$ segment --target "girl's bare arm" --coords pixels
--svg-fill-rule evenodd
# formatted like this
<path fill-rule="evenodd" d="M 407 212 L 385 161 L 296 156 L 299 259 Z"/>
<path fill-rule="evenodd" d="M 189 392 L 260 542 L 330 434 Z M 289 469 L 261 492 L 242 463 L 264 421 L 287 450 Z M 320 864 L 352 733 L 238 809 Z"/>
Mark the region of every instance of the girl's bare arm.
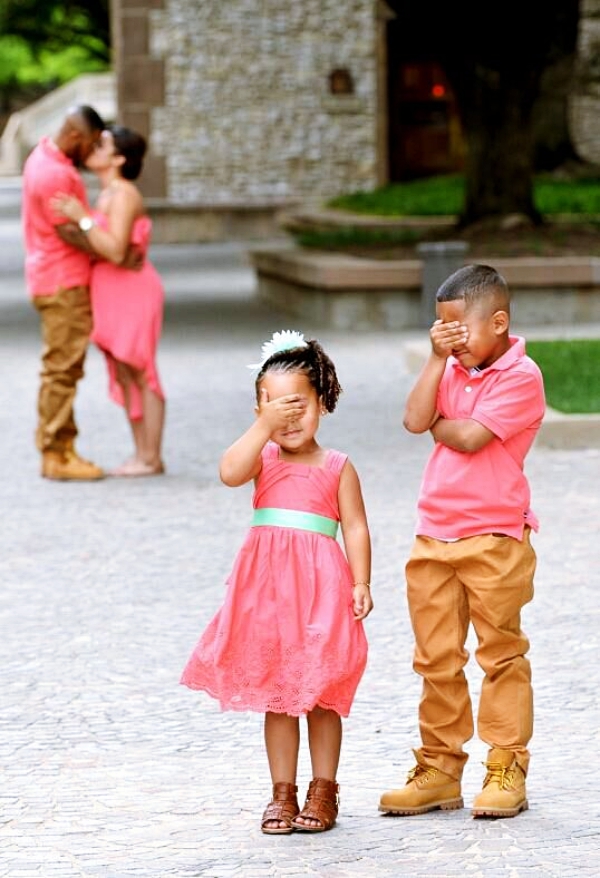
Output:
<path fill-rule="evenodd" d="M 248 430 L 225 451 L 221 459 L 219 470 L 221 481 L 229 487 L 238 487 L 257 477 L 261 469 L 261 453 L 272 433 L 264 419 L 257 419 Z"/>
<path fill-rule="evenodd" d="M 256 407 L 256 420 L 244 434 L 226 450 L 221 459 L 220 468 L 220 477 L 224 484 L 233 487 L 241 486 L 257 476 L 261 468 L 261 452 L 274 431 L 281 428 L 301 414 L 307 405 L 305 399 L 296 394 L 279 397 L 270 402 L 266 389 L 262 388 L 260 397 L 260 401 Z"/>
<path fill-rule="evenodd" d="M 341 474 L 338 492 L 338 500 L 342 532 L 346 554 L 353 577 L 353 611 L 356 619 L 364 619 L 371 612 L 373 605 L 370 588 L 371 564 L 371 543 L 361 487 L 355 468 L 350 461 L 346 461 Z"/>

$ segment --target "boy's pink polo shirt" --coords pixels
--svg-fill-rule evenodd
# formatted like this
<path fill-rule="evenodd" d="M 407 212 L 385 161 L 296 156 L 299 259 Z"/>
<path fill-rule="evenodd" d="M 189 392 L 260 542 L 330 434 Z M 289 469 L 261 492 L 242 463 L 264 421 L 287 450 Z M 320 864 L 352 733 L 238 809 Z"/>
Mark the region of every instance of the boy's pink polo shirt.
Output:
<path fill-rule="evenodd" d="M 87 205 L 87 198 L 84 184 L 72 161 L 47 138 L 43 138 L 33 150 L 24 165 L 22 197 L 22 219 L 26 253 L 25 266 L 25 277 L 28 291 L 31 296 L 52 295 L 60 289 L 88 285 L 90 277 L 90 259 L 88 255 L 63 242 L 55 231 L 55 226 L 67 220 L 50 209 L 50 199 L 59 191 L 74 195 Z"/>
<path fill-rule="evenodd" d="M 487 533 L 502 533 L 521 540 L 526 523 L 536 530 L 539 522 L 530 508 L 530 489 L 523 471 L 524 461 L 541 423 L 545 409 L 543 381 L 539 368 L 525 353 L 525 341 L 511 336 L 509 350 L 487 369 L 471 374 L 453 357 L 449 357 L 438 393 L 437 410 L 448 419 L 474 419 L 494 433 L 494 438 L 484 447 L 473 453 L 459 452 L 437 442 L 425 468 L 418 505 L 417 534 L 442 539 L 456 539 Z"/>

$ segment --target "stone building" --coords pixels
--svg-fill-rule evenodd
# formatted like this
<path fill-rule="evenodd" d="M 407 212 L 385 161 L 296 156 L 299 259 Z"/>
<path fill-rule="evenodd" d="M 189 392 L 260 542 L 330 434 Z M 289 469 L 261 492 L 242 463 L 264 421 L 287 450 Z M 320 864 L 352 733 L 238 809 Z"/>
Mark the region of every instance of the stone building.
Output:
<path fill-rule="evenodd" d="M 238 235 L 262 236 L 271 230 L 274 211 L 294 203 L 318 203 L 345 191 L 371 187 L 415 173 L 440 173 L 461 168 L 464 152 L 457 111 L 442 71 L 433 63 L 419 59 L 418 35 L 400 25 L 384 0 L 189 0 L 112 0 L 113 40 L 120 120 L 147 135 L 151 150 L 141 184 L 152 206 L 160 239 L 193 240 Z M 573 112 L 588 160 L 598 151 L 597 98 L 591 104 L 579 101 Z M 594 45 L 594 23 L 591 17 L 582 37 L 584 48 Z M 600 0 L 582 0 L 588 15 Z M 401 51 L 388 52 L 391 41 Z"/>
<path fill-rule="evenodd" d="M 120 119 L 150 136 L 151 154 L 144 176 L 145 193 L 150 197 L 186 208 L 197 229 L 204 223 L 207 236 L 247 222 L 259 230 L 275 209 L 301 199 L 319 201 L 348 189 L 373 186 L 387 178 L 385 111 L 378 103 L 382 92 L 387 6 L 373 0 L 297 0 L 293 3 L 266 0 L 113 0 L 114 43 Z"/>

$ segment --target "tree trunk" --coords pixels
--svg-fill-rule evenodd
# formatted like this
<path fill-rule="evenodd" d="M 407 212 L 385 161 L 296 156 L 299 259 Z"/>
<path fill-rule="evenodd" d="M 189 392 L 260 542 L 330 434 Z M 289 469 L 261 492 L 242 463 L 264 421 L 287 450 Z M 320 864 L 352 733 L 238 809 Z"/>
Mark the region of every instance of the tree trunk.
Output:
<path fill-rule="evenodd" d="M 468 24 L 464 17 L 460 20 L 452 4 L 442 4 L 443 25 L 446 39 L 439 44 L 443 66 L 456 94 L 467 145 L 465 176 L 466 192 L 461 224 L 466 225 L 485 219 L 520 213 L 536 223 L 542 222 L 533 200 L 534 153 L 533 110 L 540 92 L 541 82 L 555 36 L 551 21 L 556 12 L 552 7 L 568 0 L 547 0 L 523 5 L 522 0 L 504 0 L 503 4 L 488 5 L 477 2 L 465 2 L 463 9 L 468 12 Z"/>
<path fill-rule="evenodd" d="M 467 145 L 467 155 L 465 173 L 465 201 L 461 218 L 461 225 L 467 225 L 485 218 L 498 217 L 509 214 L 523 214 L 535 223 L 542 221 L 533 201 L 534 143 L 531 124 L 533 103 L 536 92 L 536 77 L 530 76 L 528 82 L 518 85 L 513 82 L 503 83 L 502 75 L 480 68 L 477 75 L 458 79 L 454 86 L 462 113 L 463 124 Z"/>
<path fill-rule="evenodd" d="M 501 3 L 489 3 L 481 0 L 388 0 L 401 18 L 426 35 L 427 55 L 441 64 L 455 92 L 467 143 L 466 198 L 461 220 L 464 224 L 515 213 L 524 214 L 536 223 L 541 219 L 533 201 L 533 182 L 535 165 L 534 109 L 542 87 L 542 78 L 546 70 L 574 52 L 580 11 L 580 0 L 505 0 Z"/>

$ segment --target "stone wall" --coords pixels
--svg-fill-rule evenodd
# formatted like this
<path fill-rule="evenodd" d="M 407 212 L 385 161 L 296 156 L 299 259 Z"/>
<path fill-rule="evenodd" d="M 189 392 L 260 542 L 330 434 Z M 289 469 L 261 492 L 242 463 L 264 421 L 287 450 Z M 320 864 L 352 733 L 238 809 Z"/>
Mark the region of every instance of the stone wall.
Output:
<path fill-rule="evenodd" d="M 600 0 L 582 0 L 578 47 L 580 65 L 578 86 L 570 102 L 571 132 L 578 154 L 584 159 L 593 163 L 600 163 Z"/>
<path fill-rule="evenodd" d="M 150 56 L 164 66 L 164 101 L 151 110 L 151 144 L 154 155 L 165 157 L 168 199 L 174 203 L 239 204 L 278 202 L 298 198 L 319 201 L 344 191 L 377 185 L 377 25 L 375 0 L 295 0 L 289 4 L 276 0 L 165 0 L 148 11 Z M 338 67 L 349 71 L 355 90 L 350 94 L 331 94 L 328 75 Z"/>

